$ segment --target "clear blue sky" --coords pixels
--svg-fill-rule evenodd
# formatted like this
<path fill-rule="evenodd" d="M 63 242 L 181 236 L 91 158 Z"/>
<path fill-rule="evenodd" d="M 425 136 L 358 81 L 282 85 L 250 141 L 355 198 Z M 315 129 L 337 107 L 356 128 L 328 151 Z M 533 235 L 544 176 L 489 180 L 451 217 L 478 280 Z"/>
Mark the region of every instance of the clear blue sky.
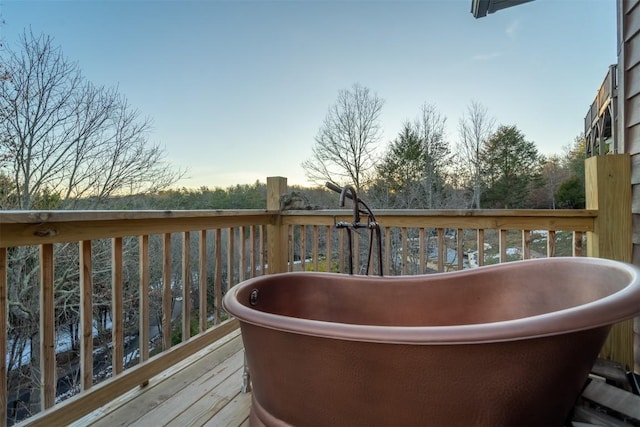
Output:
<path fill-rule="evenodd" d="M 330 105 L 335 101 L 338 91 L 360 82 L 385 100 L 382 116 L 385 146 L 398 132 L 403 121 L 416 117 L 423 103 L 434 104 L 447 119 L 447 135 L 453 147 L 457 141 L 458 122 L 472 99 L 483 103 L 498 124 L 515 125 L 545 154 L 558 153 L 583 130 L 583 119 L 610 65 L 616 61 L 616 6 L 613 0 L 537 0 L 475 20 L 470 13 L 471 0 L 373 1 L 36 1 L 0 0 L 1 13 L 6 23 L 2 28 L 4 43 L 13 44 L 25 27 L 52 36 L 68 58 L 78 62 L 86 77 L 97 84 L 117 86 L 131 104 L 155 122 L 150 139 L 164 147 L 173 166 L 189 168 L 188 177 L 178 185 L 193 188 L 252 183 L 276 175 L 289 177 L 289 184 L 306 184 L 301 162 L 310 157 L 314 139 Z"/>

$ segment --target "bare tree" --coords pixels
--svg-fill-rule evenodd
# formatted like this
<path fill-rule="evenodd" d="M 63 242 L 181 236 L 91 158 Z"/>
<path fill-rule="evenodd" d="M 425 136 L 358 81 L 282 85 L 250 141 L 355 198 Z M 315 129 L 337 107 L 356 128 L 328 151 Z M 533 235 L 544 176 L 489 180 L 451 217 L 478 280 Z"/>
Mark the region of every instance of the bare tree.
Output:
<path fill-rule="evenodd" d="M 83 77 L 77 64 L 65 58 L 60 48 L 55 46 L 51 37 L 24 32 L 16 48 L 4 47 L 0 73 L 0 209 L 34 209 L 75 208 L 79 202 L 86 209 L 104 205 L 110 195 L 132 192 L 152 191 L 166 187 L 177 180 L 182 173 L 166 166 L 163 150 L 147 141 L 151 123 L 128 105 L 125 98 L 117 90 L 93 85 Z M 9 249 L 7 274 L 10 278 L 8 294 L 10 341 L 16 344 L 9 361 L 13 376 L 20 372 L 33 379 L 32 384 L 39 383 L 39 351 L 31 352 L 32 360 L 26 361 L 23 354 L 30 341 L 31 348 L 37 349 L 39 340 L 38 323 L 38 252 L 30 246 Z M 77 332 L 77 273 L 69 267 L 77 264 L 77 251 L 66 245 L 55 245 L 56 257 L 55 280 L 58 320 L 58 328 L 68 328 L 71 339 Z M 29 406 L 39 408 L 39 394 L 35 390 Z M 22 391 L 22 384 L 11 388 Z"/>
<path fill-rule="evenodd" d="M 492 134 L 495 124 L 495 119 L 488 117 L 487 108 L 473 100 L 468 107 L 467 112 L 461 119 L 459 125 L 459 137 L 458 152 L 462 161 L 465 165 L 469 184 L 472 190 L 471 208 L 479 209 L 482 190 L 482 165 L 483 149 L 485 142 Z"/>
<path fill-rule="evenodd" d="M 420 115 L 415 122 L 415 128 L 422 145 L 424 162 L 422 183 L 424 191 L 426 207 L 430 209 L 443 207 L 445 203 L 445 198 L 443 189 L 445 180 L 446 171 L 451 162 L 451 157 L 449 145 L 445 138 L 445 128 L 446 118 L 439 113 L 434 105 L 425 104 L 422 105 Z"/>
<path fill-rule="evenodd" d="M 539 186 L 532 188 L 528 202 L 529 206 L 537 208 L 554 209 L 558 208 L 558 203 L 556 199 L 556 193 L 562 183 L 571 176 L 568 168 L 563 164 L 563 160 L 558 154 L 552 154 L 545 159 L 541 167 L 541 182 Z"/>
<path fill-rule="evenodd" d="M 17 50 L 8 48 L 3 70 L 7 77 L 0 80 L 0 109 L 2 113 L 0 147 L 0 173 L 11 179 L 13 199 L 21 210 L 37 208 L 34 203 L 38 195 L 44 192 L 58 195 L 66 208 L 72 208 L 78 199 L 91 200 L 94 207 L 111 195 L 128 191 L 151 191 L 167 187 L 180 177 L 182 173 L 168 168 L 164 161 L 164 152 L 156 145 L 150 144 L 147 137 L 151 125 L 150 120 L 141 118 L 138 111 L 131 108 L 125 99 L 117 90 L 93 85 L 83 77 L 77 64 L 64 57 L 60 47 L 54 47 L 52 37 L 24 32 Z"/>
<path fill-rule="evenodd" d="M 373 167 L 375 150 L 381 139 L 381 129 L 379 123 L 379 118 L 384 101 L 365 87 L 355 83 L 352 88 L 339 91 L 336 103 L 331 106 L 316 137 L 311 158 L 302 163 L 308 178 L 312 181 L 318 183 L 330 181 L 339 185 L 352 184 L 359 190 L 366 182 L 368 173 Z"/>

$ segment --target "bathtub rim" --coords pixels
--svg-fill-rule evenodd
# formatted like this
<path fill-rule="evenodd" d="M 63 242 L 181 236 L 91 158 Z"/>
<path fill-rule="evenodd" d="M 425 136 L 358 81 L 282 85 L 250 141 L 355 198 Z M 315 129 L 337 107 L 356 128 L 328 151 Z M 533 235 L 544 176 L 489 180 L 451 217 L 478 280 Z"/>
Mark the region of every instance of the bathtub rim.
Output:
<path fill-rule="evenodd" d="M 273 280 L 281 276 L 317 276 L 324 277 L 347 276 L 341 273 L 311 272 L 290 272 L 261 276 L 246 280 L 232 287 L 223 297 L 223 307 L 229 314 L 246 323 L 278 331 L 330 339 L 392 344 L 427 345 L 444 345 L 494 343 L 539 338 L 607 327 L 640 314 L 640 269 L 631 264 L 606 259 L 589 257 L 558 257 L 515 261 L 481 267 L 485 270 L 511 268 L 518 263 L 581 263 L 619 269 L 629 274 L 629 281 L 622 289 L 598 300 L 560 310 L 527 317 L 495 322 L 460 325 L 432 326 L 386 326 L 353 324 L 298 318 L 254 310 L 238 301 L 237 294 L 243 289 L 265 280 Z M 463 277 L 478 271 L 474 269 L 450 272 L 408 276 L 386 276 L 382 278 L 367 276 L 354 276 L 392 281 L 410 278 L 416 280 L 423 276 L 434 278 L 442 274 Z"/>

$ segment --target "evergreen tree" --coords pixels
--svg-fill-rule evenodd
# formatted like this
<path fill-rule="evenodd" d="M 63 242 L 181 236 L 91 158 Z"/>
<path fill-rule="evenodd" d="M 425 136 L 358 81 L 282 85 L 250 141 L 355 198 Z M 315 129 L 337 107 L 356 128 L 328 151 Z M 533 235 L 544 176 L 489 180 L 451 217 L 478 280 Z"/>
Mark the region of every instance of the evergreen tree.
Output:
<path fill-rule="evenodd" d="M 420 117 L 413 122 L 406 122 L 396 139 L 392 141 L 386 153 L 376 168 L 378 178 L 371 194 L 379 201 L 384 200 L 383 206 L 397 208 L 442 208 L 446 203 L 446 194 L 445 190 L 446 172 L 451 160 L 449 145 L 444 136 L 444 128 L 445 120 L 431 105 L 423 105 Z"/>
<path fill-rule="evenodd" d="M 372 189 L 375 199 L 380 200 L 380 194 L 386 195 L 385 207 L 406 208 L 417 208 L 419 203 L 417 189 L 422 173 L 422 147 L 418 136 L 410 123 L 405 123 L 397 138 L 391 142 L 389 147 L 380 164 L 376 167 L 378 178 Z"/>
<path fill-rule="evenodd" d="M 543 159 L 533 142 L 527 141 L 521 131 L 515 126 L 500 126 L 496 131 L 487 141 L 484 147 L 484 161 L 483 170 L 488 187 L 483 195 L 483 206 L 487 208 L 524 208 L 532 184 L 538 180 Z"/>

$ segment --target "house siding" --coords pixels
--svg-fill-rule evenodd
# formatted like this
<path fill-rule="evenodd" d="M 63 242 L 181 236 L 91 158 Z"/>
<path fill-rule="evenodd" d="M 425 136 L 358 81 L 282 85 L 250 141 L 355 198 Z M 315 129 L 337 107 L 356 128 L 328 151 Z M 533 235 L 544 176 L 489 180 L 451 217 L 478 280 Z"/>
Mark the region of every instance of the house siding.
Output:
<path fill-rule="evenodd" d="M 631 157 L 631 184 L 633 185 L 640 184 L 640 155 L 636 155 Z"/>
<path fill-rule="evenodd" d="M 631 11 L 639 2 L 640 4 L 640 0 L 625 0 L 627 1 L 623 1 L 623 9 L 625 13 L 627 13 Z"/>
<path fill-rule="evenodd" d="M 617 0 L 618 24 L 618 115 L 619 119 L 616 125 L 616 129 L 623 138 L 618 138 L 618 152 L 629 152 L 631 159 L 632 213 L 633 234 L 632 239 L 632 262 L 640 267 L 640 64 L 640 0 Z M 640 317 L 634 319 L 634 371 L 640 374 Z"/>
<path fill-rule="evenodd" d="M 633 71 L 635 72 L 627 73 L 627 79 L 625 82 L 627 89 L 630 93 L 640 93 L 640 73 Z"/>
<path fill-rule="evenodd" d="M 634 225 L 640 223 L 640 0 L 622 0 L 621 5 L 618 9 L 620 26 L 619 30 L 618 45 L 619 58 L 618 63 L 618 102 L 618 113 L 622 120 L 618 124 L 618 128 L 621 134 L 619 152 L 628 152 L 631 156 L 632 213 Z M 633 226 L 633 260 L 640 260 L 640 227 Z"/>
<path fill-rule="evenodd" d="M 627 96 L 627 101 L 626 108 L 628 112 L 627 117 L 626 125 L 628 129 L 640 124 L 640 94 L 631 94 Z M 640 70 L 637 70 L 638 67 L 635 67 L 628 72 L 636 73 L 640 73 Z M 635 140 L 636 145 L 639 143 Z"/>

